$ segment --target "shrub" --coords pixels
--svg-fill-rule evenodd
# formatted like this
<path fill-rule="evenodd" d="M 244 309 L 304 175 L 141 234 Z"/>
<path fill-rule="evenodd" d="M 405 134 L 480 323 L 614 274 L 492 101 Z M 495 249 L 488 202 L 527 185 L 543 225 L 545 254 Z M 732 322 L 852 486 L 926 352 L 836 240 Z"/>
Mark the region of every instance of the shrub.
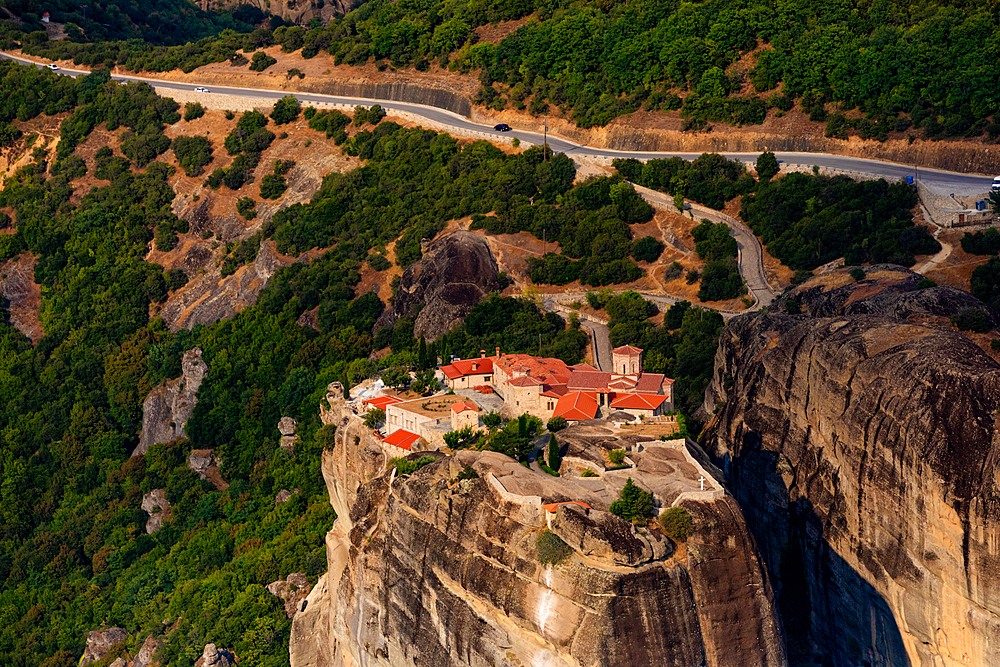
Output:
<path fill-rule="evenodd" d="M 261 181 L 260 192 L 260 196 L 264 199 L 278 199 L 284 193 L 287 188 L 287 184 L 284 177 L 272 174 L 268 174 L 263 177 Z"/>
<path fill-rule="evenodd" d="M 671 507 L 658 516 L 658 522 L 663 533 L 678 543 L 683 543 L 689 538 L 693 531 L 693 523 L 691 515 L 685 510 L 679 507 Z"/>
<path fill-rule="evenodd" d="M 217 189 L 222 185 L 224 177 L 226 176 L 226 170 L 221 168 L 215 169 L 205 182 L 213 190 Z"/>
<path fill-rule="evenodd" d="M 859 282 L 866 278 L 866 272 L 862 268 L 858 267 L 850 271 L 850 275 L 854 280 Z"/>
<path fill-rule="evenodd" d="M 237 202 L 237 212 L 246 220 L 253 220 L 256 216 L 256 212 L 255 210 L 256 202 L 249 197 L 242 197 Z"/>
<path fill-rule="evenodd" d="M 390 461 L 390 464 L 396 468 L 397 476 L 411 474 L 423 467 L 436 461 L 435 457 L 431 456 L 422 456 L 415 460 L 410 460 L 401 458 Z"/>
<path fill-rule="evenodd" d="M 278 125 L 287 124 L 297 119 L 301 110 L 300 102 L 292 95 L 288 95 L 278 100 L 275 104 L 270 115 L 271 119 Z"/>
<path fill-rule="evenodd" d="M 920 280 L 917 285 L 917 289 L 921 290 L 931 288 L 936 286 L 936 282 L 930 279 L 925 277 Z"/>
<path fill-rule="evenodd" d="M 466 465 L 463 469 L 455 479 L 454 481 L 457 482 L 474 479 L 478 479 L 479 475 L 475 471 L 470 465 Z"/>
<path fill-rule="evenodd" d="M 168 291 L 174 291 L 186 285 L 189 279 L 186 273 L 181 269 L 174 268 L 165 272 L 165 281 Z"/>
<path fill-rule="evenodd" d="M 814 276 L 811 270 L 802 269 L 798 269 L 793 275 L 791 279 L 791 284 L 795 286 L 799 285 L 807 281 Z"/>
<path fill-rule="evenodd" d="M 744 290 L 743 281 L 736 262 L 733 258 L 707 262 L 703 272 L 698 297 L 702 301 L 716 301 L 737 298 Z"/>
<path fill-rule="evenodd" d="M 612 464 L 617 466 L 622 465 L 626 456 L 626 451 L 623 449 L 613 449 L 608 454 L 609 459 Z"/>
<path fill-rule="evenodd" d="M 638 261 L 653 262 L 659 258 L 664 248 L 663 244 L 652 236 L 645 236 L 633 241 L 631 251 L 632 257 Z"/>
<path fill-rule="evenodd" d="M 978 333 L 984 333 L 989 331 L 993 328 L 992 323 L 986 312 L 980 308 L 966 308 L 951 316 L 951 321 L 954 326 L 962 331 L 972 331 Z"/>
<path fill-rule="evenodd" d="M 499 427 L 503 420 L 500 414 L 495 411 L 492 411 L 482 416 L 483 423 L 487 428 L 494 429 Z"/>
<path fill-rule="evenodd" d="M 625 486 L 621 491 L 619 499 L 611 503 L 610 512 L 627 521 L 638 523 L 643 523 L 653 512 L 654 506 L 652 494 L 642 489 L 633 483 L 632 479 L 628 478 Z"/>
<path fill-rule="evenodd" d="M 678 261 L 674 261 L 664 270 L 663 279 L 666 281 L 672 281 L 682 276 L 684 272 L 683 266 Z"/>
<path fill-rule="evenodd" d="M 548 420 L 546 427 L 550 432 L 554 433 L 559 431 L 567 427 L 567 422 L 565 418 L 560 416 L 554 416 Z"/>
<path fill-rule="evenodd" d="M 798 315 L 802 313 L 801 306 L 798 301 L 793 300 L 789 299 L 789 300 L 785 302 L 785 310 L 787 314 L 794 315 Z"/>
<path fill-rule="evenodd" d="M 695 269 L 692 269 L 687 272 L 686 277 L 686 283 L 690 285 L 695 283 L 700 279 L 701 275 L 699 271 Z"/>
<path fill-rule="evenodd" d="M 364 423 L 367 428 L 372 429 L 376 428 L 379 424 L 384 422 L 386 414 L 384 409 L 376 408 L 371 408 L 366 413 L 364 419 Z"/>
<path fill-rule="evenodd" d="M 205 109 L 199 102 L 189 102 L 185 104 L 185 109 L 183 117 L 184 121 L 189 122 L 201 117 L 205 115 Z"/>
<path fill-rule="evenodd" d="M 581 475 L 581 477 L 588 478 L 594 478 L 599 476 L 597 473 L 592 470 L 588 469 L 585 469 Z"/>
<path fill-rule="evenodd" d="M 207 138 L 202 136 L 177 136 L 170 145 L 180 165 L 188 176 L 196 176 L 203 173 L 205 168 L 212 160 L 211 146 Z"/>
<path fill-rule="evenodd" d="M 572 548 L 557 535 L 546 529 L 539 536 L 536 543 L 539 561 L 543 564 L 549 564 L 556 565 L 566 560 L 571 556 L 573 552 Z"/>
<path fill-rule="evenodd" d="M 277 63 L 276 59 L 261 51 L 253 53 L 249 69 L 252 71 L 261 72 L 273 65 Z"/>
<path fill-rule="evenodd" d="M 298 77 L 301 81 L 306 75 L 300 70 L 296 68 L 290 68 L 287 73 L 286 76 L 287 79 L 290 79 L 294 77 Z"/>
<path fill-rule="evenodd" d="M 368 265 L 375 271 L 383 271 L 391 268 L 391 264 L 385 256 L 379 253 L 373 253 L 367 256 Z"/>

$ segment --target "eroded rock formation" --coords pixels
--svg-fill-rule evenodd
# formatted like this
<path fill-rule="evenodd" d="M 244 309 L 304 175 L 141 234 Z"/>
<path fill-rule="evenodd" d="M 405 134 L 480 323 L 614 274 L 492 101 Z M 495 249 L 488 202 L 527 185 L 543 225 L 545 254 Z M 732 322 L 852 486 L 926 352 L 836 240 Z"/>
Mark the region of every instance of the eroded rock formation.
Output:
<path fill-rule="evenodd" d="M 185 427 L 194 410 L 197 400 L 197 392 L 208 371 L 208 367 L 202 359 L 202 352 L 200 348 L 194 348 L 184 353 L 182 360 L 182 374 L 180 378 L 166 381 L 153 389 L 143 402 L 143 421 L 139 444 L 132 455 L 144 454 L 152 444 L 167 443 L 179 438 L 186 437 Z"/>
<path fill-rule="evenodd" d="M 265 588 L 273 595 L 280 598 L 284 602 L 286 614 L 290 619 L 298 612 L 302 610 L 303 604 L 312 587 L 304 573 L 292 573 L 284 580 L 279 580 L 271 583 Z"/>
<path fill-rule="evenodd" d="M 142 499 L 141 507 L 149 516 L 145 527 L 147 534 L 152 534 L 158 531 L 170 517 L 170 504 L 166 497 L 165 489 L 154 489 L 144 495 Z"/>
<path fill-rule="evenodd" d="M 198 0 L 197 4 L 204 10 L 217 10 L 234 9 L 243 5 L 249 5 L 260 9 L 267 14 L 274 15 L 289 21 L 304 25 L 314 18 L 319 19 L 322 24 L 327 24 L 333 18 L 344 15 L 360 2 L 356 0 L 312 0 L 305 2 L 298 0 Z"/>
<path fill-rule="evenodd" d="M 235 656 L 229 651 L 225 649 L 219 649 L 213 642 L 205 646 L 202 656 L 195 662 L 195 667 L 233 667 L 236 663 Z"/>
<path fill-rule="evenodd" d="M 441 238 L 432 243 L 421 259 L 404 271 L 392 307 L 384 312 L 376 324 L 376 328 L 392 327 L 399 317 L 407 316 L 414 319 L 414 335 L 433 339 L 448 331 L 470 311 L 472 307 L 490 292 L 499 289 L 497 264 L 485 240 L 476 234 L 460 231 Z"/>
<path fill-rule="evenodd" d="M 718 410 L 708 428 L 708 447 L 723 467 L 778 586 L 791 660 L 811 664 L 908 666 L 994 665 L 1000 652 L 1000 475 L 1000 366 L 970 339 L 953 329 L 947 316 L 963 308 L 984 306 L 967 294 L 945 287 L 918 290 L 919 275 L 898 267 L 884 266 L 869 268 L 867 279 L 857 283 L 843 270 L 814 279 L 792 291 L 768 311 L 736 318 L 722 331 L 713 380 L 706 394 L 706 410 Z M 805 315 L 782 315 L 789 298 L 799 302 Z"/>
<path fill-rule="evenodd" d="M 689 560 L 658 530 L 638 529 L 607 512 L 609 492 L 604 478 L 549 477 L 498 453 L 463 451 L 451 456 L 435 453 L 436 462 L 402 478 L 386 471 L 388 455 L 361 422 L 331 395 L 322 420 L 338 425 L 335 448 L 324 453 L 323 471 L 338 518 L 327 539 L 329 569 L 308 596 L 306 608 L 294 617 L 290 647 L 293 666 L 541 665 L 553 667 L 611 666 L 786 665 L 768 582 L 737 507 L 729 496 L 681 501 L 711 532 L 692 542 Z M 544 565 L 538 560 L 538 535 L 551 526 L 575 551 L 560 565 Z M 615 441 L 615 432 L 607 425 L 576 439 L 573 428 L 560 432 L 560 442 Z M 591 506 L 560 505 L 551 514 L 542 503 L 577 501 Z M 457 481 L 468 465 L 479 477 Z"/>
<path fill-rule="evenodd" d="M 100 660 L 104 658 L 112 647 L 125 641 L 129 634 L 123 629 L 119 627 L 112 627 L 104 630 L 95 630 L 90 632 L 87 637 L 85 649 L 80 661 L 81 667 Z"/>

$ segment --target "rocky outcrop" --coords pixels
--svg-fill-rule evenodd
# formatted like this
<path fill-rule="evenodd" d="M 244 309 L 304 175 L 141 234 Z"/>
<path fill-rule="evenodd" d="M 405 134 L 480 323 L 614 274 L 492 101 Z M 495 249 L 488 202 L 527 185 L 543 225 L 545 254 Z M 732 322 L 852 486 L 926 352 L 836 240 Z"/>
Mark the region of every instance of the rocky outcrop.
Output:
<path fill-rule="evenodd" d="M 303 604 L 312 587 L 304 573 L 292 573 L 284 580 L 280 580 L 270 583 L 266 588 L 273 595 L 280 598 L 284 603 L 287 616 L 291 618 L 303 608 Z"/>
<path fill-rule="evenodd" d="M 295 419 L 285 416 L 280 419 L 278 425 L 278 430 L 280 434 L 279 446 L 285 451 L 289 453 L 294 452 L 294 447 L 296 440 L 296 431 L 297 423 Z"/>
<path fill-rule="evenodd" d="M 17 329 L 35 343 L 45 334 L 40 320 L 41 286 L 34 281 L 34 269 L 38 259 L 30 253 L 23 253 L 0 264 L 0 303 L 5 298 L 10 321 Z"/>
<path fill-rule="evenodd" d="M 165 489 L 154 489 L 144 495 L 142 499 L 141 508 L 150 515 L 146 525 L 146 530 L 147 534 L 152 534 L 158 531 L 162 526 L 170 517 L 170 510 L 171 506 L 166 497 Z"/>
<path fill-rule="evenodd" d="M 99 630 L 91 631 L 87 637 L 85 649 L 80 661 L 81 667 L 103 659 L 111 649 L 113 647 L 127 640 L 128 634 L 124 629 L 117 627 L 112 627 L 104 630 Z"/>
<path fill-rule="evenodd" d="M 234 9 L 240 6 L 247 5 L 255 7 L 270 15 L 277 16 L 288 21 L 304 25 L 314 18 L 319 19 L 324 26 L 332 19 L 344 15 L 361 2 L 357 0 L 327 0 L 303 2 L 299 0 L 198 0 L 197 4 L 204 10 L 213 10 Z"/>
<path fill-rule="evenodd" d="M 705 407 L 713 416 L 705 442 L 725 472 L 778 587 L 791 660 L 805 664 L 906 666 L 992 665 L 1000 653 L 1000 474 L 1000 366 L 968 338 L 952 328 L 947 317 L 957 309 L 984 306 L 965 293 L 942 287 L 918 290 L 920 276 L 897 266 L 869 267 L 867 279 L 856 283 L 844 269 L 819 277 L 793 290 L 768 311 L 734 318 L 723 331 Z M 797 300 L 806 315 L 782 315 L 789 299 Z"/>
<path fill-rule="evenodd" d="M 188 460 L 188 467 L 194 471 L 200 479 L 206 480 L 210 482 L 220 491 L 228 488 L 229 484 L 222 479 L 219 462 L 215 459 L 213 449 L 196 449 L 191 451 Z"/>
<path fill-rule="evenodd" d="M 236 659 L 232 652 L 225 649 L 219 649 L 213 642 L 205 646 L 202 656 L 195 662 L 195 667 L 235 667 L 236 663 Z"/>
<path fill-rule="evenodd" d="M 190 261 L 203 261 L 204 274 L 184 267 L 193 280 L 183 288 L 171 294 L 160 311 L 160 316 L 172 331 L 193 328 L 196 324 L 210 325 L 222 319 L 231 318 L 244 308 L 255 304 L 260 293 L 267 285 L 272 275 L 281 267 L 294 263 L 292 259 L 279 257 L 272 241 L 264 240 L 254 261 L 247 265 L 239 267 L 234 274 L 223 277 L 220 268 L 212 263 L 213 254 L 200 244 L 185 255 Z M 303 257 L 301 261 L 307 261 L 309 257 Z"/>
<path fill-rule="evenodd" d="M 299 489 L 295 487 L 294 491 L 290 491 L 286 489 L 283 489 L 279 491 L 275 498 L 275 505 L 282 504 L 289 501 L 293 495 L 299 494 Z"/>
<path fill-rule="evenodd" d="M 399 317 L 407 316 L 414 319 L 414 335 L 434 339 L 447 332 L 470 311 L 472 307 L 490 292 L 499 289 L 497 264 L 485 240 L 476 234 L 461 231 L 440 238 L 429 246 L 422 258 L 404 271 L 391 308 L 384 312 L 376 324 L 376 329 L 393 326 Z"/>
<path fill-rule="evenodd" d="M 145 640 L 130 667 L 154 667 L 160 663 L 154 661 L 153 657 L 159 647 L 159 643 L 151 633 Z"/>
<path fill-rule="evenodd" d="M 131 455 L 144 454 L 151 445 L 159 443 L 167 443 L 179 438 L 186 438 L 185 425 L 192 414 L 197 403 L 197 392 L 208 371 L 208 367 L 202 359 L 202 352 L 200 348 L 194 348 L 184 353 L 182 360 L 182 374 L 180 378 L 166 381 L 153 389 L 143 402 L 143 422 L 139 445 Z"/>
<path fill-rule="evenodd" d="M 609 478 L 555 478 L 531 470 L 498 453 L 462 451 L 452 456 L 433 454 L 436 461 L 405 477 L 386 470 L 388 457 L 361 422 L 330 395 L 331 409 L 322 411 L 323 422 L 337 424 L 336 445 L 324 453 L 322 469 L 338 519 L 327 538 L 328 569 L 292 621 L 291 665 L 445 666 L 484 665 L 611 666 L 786 665 L 768 582 L 738 509 L 730 498 L 686 502 L 715 522 L 700 549 L 696 568 L 689 567 L 668 539 L 652 526 L 637 528 L 608 513 Z M 538 538 L 548 527 L 570 543 L 571 555 L 557 566 L 539 562 Z M 542 504 L 575 500 L 591 506 L 560 505 L 553 516 Z M 616 432 L 606 424 L 602 440 L 611 445 Z M 457 476 L 470 467 L 479 477 L 457 481 Z M 560 433 L 560 441 L 573 442 L 573 427 Z M 734 642 L 742 649 L 737 659 L 727 648 Z M 732 581 L 726 567 L 741 563 Z"/>

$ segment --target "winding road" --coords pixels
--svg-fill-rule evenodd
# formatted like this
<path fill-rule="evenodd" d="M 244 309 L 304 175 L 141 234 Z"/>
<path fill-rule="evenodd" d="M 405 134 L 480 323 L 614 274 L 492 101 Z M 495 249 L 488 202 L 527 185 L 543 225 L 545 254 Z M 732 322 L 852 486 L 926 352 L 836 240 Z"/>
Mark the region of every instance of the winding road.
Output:
<path fill-rule="evenodd" d="M 980 188 L 984 192 L 989 191 L 993 177 L 924 168 L 917 170 L 914 166 L 883 161 L 821 153 L 775 152 L 780 163 L 823 167 L 838 170 L 871 174 L 895 180 L 912 176 L 929 185 L 945 188 Z M 406 112 L 449 127 L 469 132 L 494 132 L 492 127 L 474 122 L 453 112 L 430 106 L 379 99 L 370 99 L 262 89 L 212 86 L 211 93 L 276 100 L 291 94 L 304 103 L 317 103 L 359 105 L 380 104 L 384 109 Z M 684 153 L 624 151 L 584 146 L 551 134 L 546 138 L 551 149 L 568 155 L 601 158 L 627 158 L 648 159 L 672 157 L 695 159 L 703 152 Z M 115 81 L 142 81 L 158 88 L 191 91 L 202 84 L 173 82 L 147 77 L 112 75 Z M 543 142 L 543 134 L 515 129 L 505 134 L 539 146 Z M 723 153 L 727 158 L 748 163 L 755 162 L 760 152 Z M 10 59 L 24 65 L 33 65 L 39 68 L 47 67 L 42 63 L 1 53 L 0 59 Z M 87 70 L 57 69 L 56 73 L 75 77 L 88 74 Z"/>

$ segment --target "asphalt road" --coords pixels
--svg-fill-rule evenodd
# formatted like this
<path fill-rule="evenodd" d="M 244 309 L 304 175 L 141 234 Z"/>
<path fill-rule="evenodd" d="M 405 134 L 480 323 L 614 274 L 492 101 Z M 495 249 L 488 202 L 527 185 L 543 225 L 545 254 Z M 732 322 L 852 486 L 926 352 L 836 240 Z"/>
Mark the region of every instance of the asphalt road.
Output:
<path fill-rule="evenodd" d="M 921 168 L 917 169 L 912 165 L 819 153 L 775 152 L 780 163 L 823 167 L 840 170 L 872 174 L 895 180 L 915 175 L 919 180 L 933 187 L 958 189 L 975 188 L 987 193 L 993 177 Z M 475 132 L 492 132 L 492 127 L 479 124 L 452 112 L 429 106 L 393 101 L 247 88 L 211 86 L 211 94 L 222 94 L 270 99 L 278 99 L 292 93 L 303 103 L 316 102 L 356 105 L 369 105 L 376 102 L 386 109 L 404 111 L 449 126 Z M 672 157 L 691 159 L 698 157 L 702 153 L 678 153 L 623 151 L 583 146 L 553 135 L 548 135 L 548 145 L 555 151 L 573 155 L 614 158 L 619 157 L 645 159 Z M 193 90 L 198 84 L 163 81 L 154 78 L 117 76 L 112 79 L 119 81 L 145 81 L 159 88 L 186 90 Z M 543 134 L 515 129 L 506 134 L 537 145 L 543 143 Z M 748 163 L 756 161 L 759 152 L 749 153 L 722 153 L 728 158 Z M 44 68 L 42 64 L 0 53 L 0 58 L 14 60 L 22 64 Z M 69 69 L 58 69 L 57 73 L 70 76 L 81 76 L 88 72 Z"/>

